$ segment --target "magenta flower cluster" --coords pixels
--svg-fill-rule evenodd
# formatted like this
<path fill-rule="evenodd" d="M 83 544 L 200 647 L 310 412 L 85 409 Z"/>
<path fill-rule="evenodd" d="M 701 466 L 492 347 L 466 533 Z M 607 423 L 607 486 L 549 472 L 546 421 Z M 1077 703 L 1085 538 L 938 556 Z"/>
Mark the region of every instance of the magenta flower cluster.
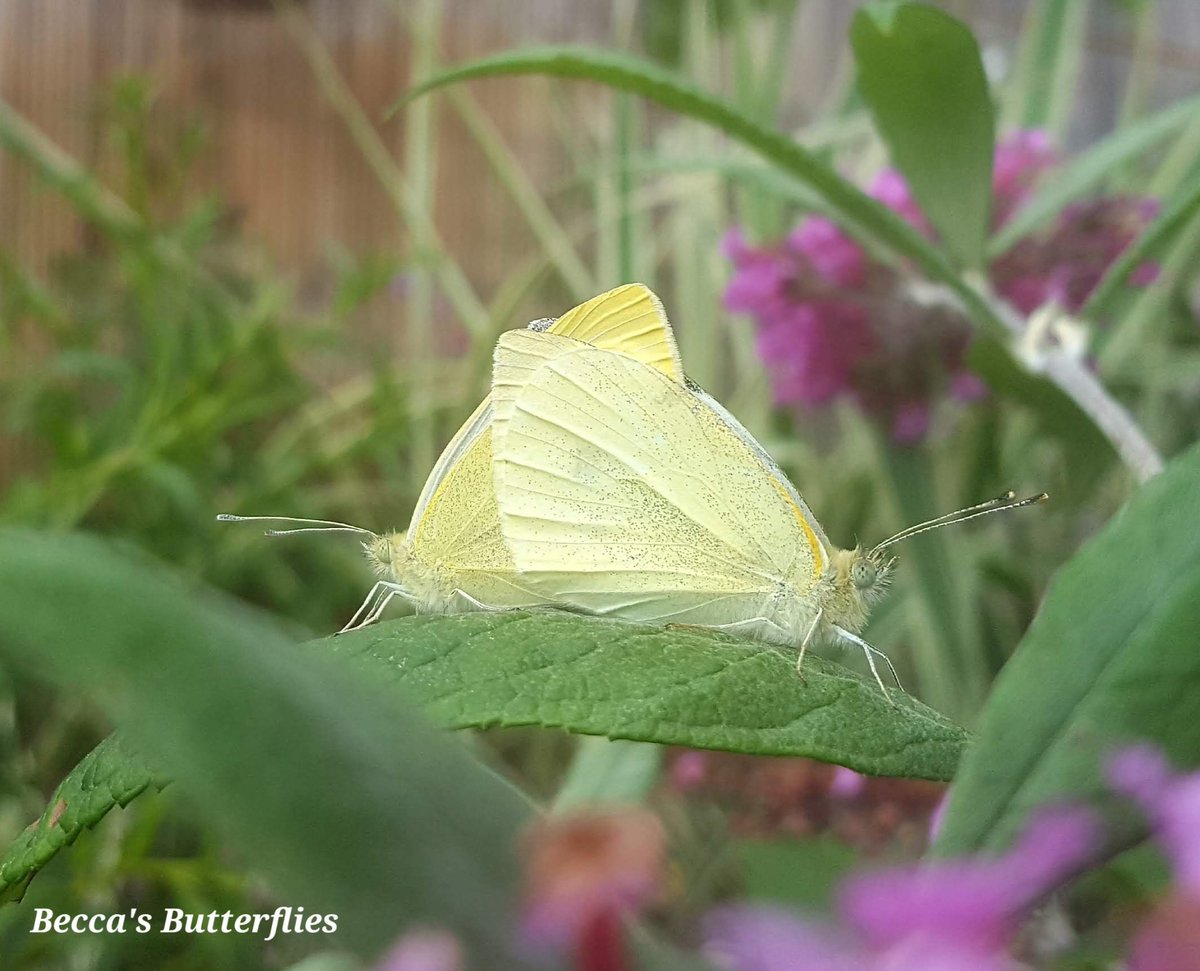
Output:
<path fill-rule="evenodd" d="M 904 272 L 874 260 L 858 242 L 825 217 L 809 215 L 780 243 L 754 247 L 737 228 L 727 234 L 722 249 L 735 268 L 724 295 L 727 309 L 752 316 L 758 327 L 758 351 L 768 370 L 777 404 L 792 407 L 822 407 L 841 397 L 851 397 L 866 412 L 884 422 L 897 442 L 909 445 L 925 437 L 934 405 L 945 396 L 962 402 L 978 399 L 986 389 L 964 365 L 973 330 L 959 307 L 944 299 L 933 299 Z M 1021 239 L 989 267 L 997 292 L 1025 315 L 1051 301 L 1077 313 L 1109 267 L 1155 214 L 1153 200 L 1120 197 L 1099 199 L 1066 208 L 1049 229 Z M 1059 161 L 1044 132 L 1020 131 L 1001 142 L 996 151 L 993 187 L 993 222 L 1000 226 L 1021 206 L 1040 177 Z M 935 234 L 898 171 L 888 168 L 879 174 L 868 191 L 931 239 Z M 1138 286 L 1153 279 L 1153 266 L 1138 268 L 1129 281 Z"/>
<path fill-rule="evenodd" d="M 915 867 L 855 874 L 843 885 L 838 904 L 839 922 L 833 926 L 806 920 L 778 908 L 730 907 L 712 914 L 707 930 L 708 950 L 717 963 L 730 971 L 781 971 L 801 967 L 811 971 L 1016 971 L 1029 967 L 1013 956 L 1013 944 L 1026 917 L 1046 896 L 1083 867 L 1101 847 L 1100 821 L 1085 809 L 1064 807 L 1038 815 L 1011 851 L 1001 857 L 938 861 Z M 1200 774 L 1174 775 L 1160 751 L 1147 746 L 1120 751 L 1108 767 L 1112 788 L 1140 805 L 1173 869 L 1174 884 L 1168 897 L 1138 930 L 1128 952 L 1127 971 L 1195 971 L 1200 963 Z"/>
<path fill-rule="evenodd" d="M 716 961 L 733 971 L 780 971 L 800 967 L 816 971 L 1014 971 L 1020 966 L 1009 955 L 1009 945 L 1023 915 L 1041 897 L 1087 860 L 1098 840 L 1098 824 L 1087 811 L 1062 809 L 1042 815 L 1011 852 L 1001 857 L 936 862 L 912 869 L 900 869 L 853 876 L 842 888 L 838 908 L 842 923 L 836 928 L 803 920 L 783 911 L 742 908 L 722 910 L 713 915 L 708 928 L 709 950 Z"/>

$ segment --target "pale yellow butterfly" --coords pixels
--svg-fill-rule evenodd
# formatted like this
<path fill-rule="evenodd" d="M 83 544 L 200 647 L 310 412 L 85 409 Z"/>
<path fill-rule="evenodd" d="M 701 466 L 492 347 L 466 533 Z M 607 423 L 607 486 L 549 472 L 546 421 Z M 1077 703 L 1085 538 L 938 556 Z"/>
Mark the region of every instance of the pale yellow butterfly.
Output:
<path fill-rule="evenodd" d="M 503 609 L 544 604 L 548 600 L 520 579 L 499 528 L 492 473 L 492 404 L 490 396 L 484 399 L 447 445 L 427 479 L 414 510 L 408 530 L 380 535 L 364 528 L 336 522 L 295 518 L 219 515 L 225 521 L 264 521 L 301 523 L 301 528 L 269 531 L 271 535 L 318 531 L 347 531 L 367 535 L 363 550 L 380 578 L 343 631 L 373 623 L 395 596 L 410 602 L 417 611 L 449 613 L 475 609 Z M 627 284 L 596 296 L 555 319 L 544 319 L 530 323 L 528 332 L 563 335 L 583 345 L 616 349 L 669 381 L 684 381 L 676 344 L 659 299 L 642 284 Z"/>
<path fill-rule="evenodd" d="M 1012 494 L 910 528 L 869 549 L 841 549 L 832 545 L 800 495 L 758 442 L 717 402 L 693 384 L 681 384 L 624 354 L 595 349 L 561 336 L 514 331 L 501 336 L 495 356 L 493 441 L 495 479 L 501 526 L 523 584 L 551 601 L 587 612 L 645 622 L 698 625 L 746 633 L 761 640 L 800 648 L 797 668 L 814 636 L 833 637 L 861 647 L 884 694 L 873 657 L 883 655 L 858 636 L 870 608 L 886 587 L 893 564 L 885 549 L 918 532 L 1044 498 L 1014 502 Z"/>

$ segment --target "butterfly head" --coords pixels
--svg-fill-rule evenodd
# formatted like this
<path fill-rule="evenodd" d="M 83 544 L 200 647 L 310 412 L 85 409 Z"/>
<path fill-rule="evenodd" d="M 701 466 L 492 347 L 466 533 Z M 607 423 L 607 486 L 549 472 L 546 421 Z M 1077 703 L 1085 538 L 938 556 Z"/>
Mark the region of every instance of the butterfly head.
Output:
<path fill-rule="evenodd" d="M 372 534 L 370 538 L 362 543 L 364 552 L 375 573 L 380 577 L 386 579 L 394 579 L 396 575 L 396 567 L 404 561 L 406 554 L 406 532 L 394 532 L 380 535 Z"/>
<path fill-rule="evenodd" d="M 828 575 L 832 589 L 826 605 L 826 615 L 831 622 L 852 631 L 857 631 L 864 625 L 870 609 L 884 594 L 890 582 L 895 559 L 872 550 L 857 547 L 849 550 L 836 550 L 831 559 Z"/>

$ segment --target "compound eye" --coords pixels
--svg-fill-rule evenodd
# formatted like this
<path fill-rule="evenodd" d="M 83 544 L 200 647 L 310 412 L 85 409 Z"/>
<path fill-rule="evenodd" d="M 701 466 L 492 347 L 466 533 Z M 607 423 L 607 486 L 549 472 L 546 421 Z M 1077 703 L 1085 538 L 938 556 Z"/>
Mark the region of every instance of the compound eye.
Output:
<path fill-rule="evenodd" d="M 875 565 L 865 560 L 859 560 L 853 564 L 852 571 L 852 579 L 855 586 L 860 589 L 871 587 L 876 583 L 877 577 L 877 570 Z"/>

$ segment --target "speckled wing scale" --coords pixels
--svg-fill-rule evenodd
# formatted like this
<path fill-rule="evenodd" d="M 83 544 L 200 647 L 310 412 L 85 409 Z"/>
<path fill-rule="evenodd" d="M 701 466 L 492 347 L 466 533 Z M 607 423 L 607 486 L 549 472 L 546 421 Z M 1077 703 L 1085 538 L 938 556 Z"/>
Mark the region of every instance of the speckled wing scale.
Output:
<path fill-rule="evenodd" d="M 492 442 L 493 396 L 484 400 L 447 445 L 427 479 L 403 540 L 408 557 L 394 555 L 390 566 L 380 568 L 399 586 L 416 594 L 417 603 L 431 609 L 463 609 L 478 603 L 499 607 L 522 606 L 544 601 L 515 575 L 515 567 L 499 527 L 492 472 Z M 552 335 L 567 335 L 581 342 L 623 352 L 676 382 L 685 380 L 677 349 L 659 299 L 642 284 L 627 284 L 593 298 L 556 319 L 536 320 L 530 332 L 543 331 Z M 451 604 L 455 590 L 469 596 Z"/>
<path fill-rule="evenodd" d="M 607 353 L 553 334 L 513 331 L 502 336 L 497 348 L 494 387 L 497 391 L 494 425 L 496 485 L 504 533 L 525 582 L 535 589 L 599 614 L 613 613 L 632 620 L 725 626 L 731 618 L 763 617 L 784 583 L 802 597 L 817 586 L 828 556 L 802 501 L 753 439 L 712 399 L 623 354 Z"/>

